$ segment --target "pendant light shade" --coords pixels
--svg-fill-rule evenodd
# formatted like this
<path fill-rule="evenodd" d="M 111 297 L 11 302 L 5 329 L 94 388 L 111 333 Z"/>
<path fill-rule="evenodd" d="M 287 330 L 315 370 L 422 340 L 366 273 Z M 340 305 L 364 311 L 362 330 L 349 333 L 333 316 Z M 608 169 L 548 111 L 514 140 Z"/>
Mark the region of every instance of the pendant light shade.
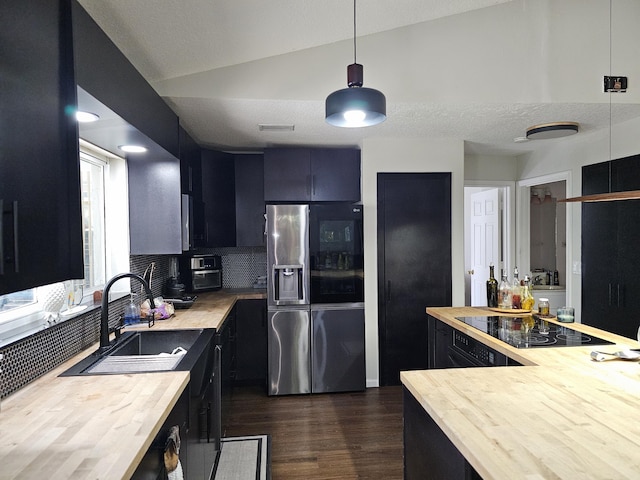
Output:
<path fill-rule="evenodd" d="M 336 91 L 328 96 L 325 103 L 325 121 L 334 126 L 351 128 L 371 126 L 380 123 L 386 119 L 386 98 L 380 91 L 363 87 L 363 65 L 356 63 L 356 4 L 354 0 L 354 63 L 347 67 L 347 88 Z"/>

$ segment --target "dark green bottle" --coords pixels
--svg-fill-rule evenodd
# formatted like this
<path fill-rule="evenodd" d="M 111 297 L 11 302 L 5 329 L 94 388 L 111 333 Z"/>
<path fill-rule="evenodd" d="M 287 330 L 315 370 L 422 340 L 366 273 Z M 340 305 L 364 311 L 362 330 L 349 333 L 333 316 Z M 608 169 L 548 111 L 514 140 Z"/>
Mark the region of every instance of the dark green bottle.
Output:
<path fill-rule="evenodd" d="M 486 281 L 487 295 L 487 303 L 488 307 L 498 307 L 498 283 L 494 275 L 494 266 L 490 264 L 490 278 Z"/>

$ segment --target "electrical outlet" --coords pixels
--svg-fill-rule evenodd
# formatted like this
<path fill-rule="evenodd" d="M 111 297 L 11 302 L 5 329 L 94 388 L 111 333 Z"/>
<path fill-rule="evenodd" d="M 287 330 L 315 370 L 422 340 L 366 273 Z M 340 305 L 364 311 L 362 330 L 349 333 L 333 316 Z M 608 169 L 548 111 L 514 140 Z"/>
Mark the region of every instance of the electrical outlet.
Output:
<path fill-rule="evenodd" d="M 604 92 L 620 93 L 624 93 L 627 89 L 628 79 L 626 76 L 604 76 Z"/>

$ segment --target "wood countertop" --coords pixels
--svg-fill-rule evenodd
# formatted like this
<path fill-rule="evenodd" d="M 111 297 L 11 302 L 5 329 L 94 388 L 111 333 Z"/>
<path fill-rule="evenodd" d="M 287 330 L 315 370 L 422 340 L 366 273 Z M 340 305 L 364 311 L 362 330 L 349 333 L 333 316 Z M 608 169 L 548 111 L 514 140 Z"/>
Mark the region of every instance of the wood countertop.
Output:
<path fill-rule="evenodd" d="M 467 307 L 427 308 L 428 314 L 520 362 L 526 366 L 452 369 L 401 372 L 402 382 L 479 474 L 485 479 L 603 479 L 640 478 L 640 380 L 640 363 L 620 360 L 593 362 L 589 353 L 594 349 L 612 352 L 624 348 L 639 348 L 637 341 L 576 323 L 563 325 L 612 341 L 617 345 L 520 349 L 512 347 L 457 320 L 456 316 L 498 315 L 485 309 Z"/>
<path fill-rule="evenodd" d="M 0 415 L 0 479 L 129 479 L 189 381 L 189 372 L 162 372 L 139 374 L 105 375 L 62 377 L 58 375 L 97 349 L 96 344 L 2 401 Z M 239 299 L 267 298 L 264 291 L 248 289 L 201 293 L 191 309 L 176 310 L 176 315 L 169 320 L 157 321 L 153 329 L 218 328 Z"/>

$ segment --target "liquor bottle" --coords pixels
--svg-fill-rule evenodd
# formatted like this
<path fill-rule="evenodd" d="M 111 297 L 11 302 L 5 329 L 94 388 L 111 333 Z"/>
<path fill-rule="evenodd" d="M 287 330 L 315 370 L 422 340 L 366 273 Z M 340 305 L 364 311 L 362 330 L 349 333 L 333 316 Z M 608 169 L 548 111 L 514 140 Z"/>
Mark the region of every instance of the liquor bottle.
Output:
<path fill-rule="evenodd" d="M 494 307 L 492 308 L 498 307 L 498 283 L 494 275 L 494 266 L 490 264 L 490 278 L 486 281 L 487 295 L 487 303 L 488 307 Z"/>
<path fill-rule="evenodd" d="M 502 279 L 499 286 L 499 307 L 505 309 L 512 309 L 512 295 L 511 286 L 507 278 L 507 274 L 503 272 L 502 275 Z"/>

